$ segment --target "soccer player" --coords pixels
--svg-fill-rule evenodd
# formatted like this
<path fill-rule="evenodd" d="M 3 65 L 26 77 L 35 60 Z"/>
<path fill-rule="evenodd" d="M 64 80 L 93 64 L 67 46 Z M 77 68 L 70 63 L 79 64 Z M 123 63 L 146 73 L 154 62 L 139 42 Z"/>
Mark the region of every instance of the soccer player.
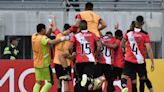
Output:
<path fill-rule="evenodd" d="M 123 55 L 123 51 L 121 46 L 121 42 L 123 37 L 123 35 L 122 31 L 118 29 L 118 30 L 115 31 L 115 37 L 116 39 L 115 44 L 116 44 L 114 48 L 113 47 L 114 53 L 114 57 L 113 64 L 111 65 L 113 65 L 114 79 L 121 79 L 122 70 L 124 66 L 124 64 L 123 57 L 124 59 Z"/>
<path fill-rule="evenodd" d="M 132 76 L 130 75 L 134 73 L 132 72 L 137 72 L 139 76 L 141 81 L 143 82 L 147 80 L 147 74 L 145 60 L 146 56 L 146 52 L 145 49 L 147 49 L 147 51 L 152 63 L 151 65 L 151 69 L 153 72 L 154 68 L 154 66 L 153 53 L 150 44 L 150 39 L 149 34 L 142 29 L 142 27 L 144 23 L 144 18 L 141 16 L 137 16 L 136 19 L 135 24 L 135 28 L 132 30 L 128 30 L 124 37 L 123 44 L 127 43 L 126 44 L 125 60 L 124 67 L 121 81 L 121 85 L 123 89 L 122 92 L 128 92 L 128 89 L 126 85 L 127 80 L 129 76 Z M 144 92 L 143 90 L 142 92 Z"/>
<path fill-rule="evenodd" d="M 58 92 L 61 92 L 61 85 L 62 87 L 61 83 L 63 79 L 64 81 L 64 92 L 69 92 L 69 82 L 71 79 L 71 64 L 72 60 L 70 59 L 64 59 L 63 61 L 62 55 L 63 53 L 67 53 L 69 52 L 68 47 L 70 43 L 70 41 L 66 40 L 68 41 L 59 42 L 61 43 L 56 44 L 55 49 L 55 54 L 54 59 L 53 61 L 55 65 L 55 69 L 58 80 Z M 65 24 L 64 27 L 64 31 L 70 28 L 70 25 L 69 24 Z M 57 39 L 62 37 L 65 36 L 61 33 L 59 33 L 56 38 L 57 38 Z"/>
<path fill-rule="evenodd" d="M 152 84 L 148 77 L 147 78 L 144 82 L 141 80 L 140 81 L 140 92 L 143 92 L 144 90 L 144 83 L 145 81 L 147 88 L 148 86 L 149 92 L 154 92 L 153 89 Z M 135 73 L 133 73 L 131 77 L 132 81 L 132 92 L 137 92 L 136 82 L 137 82 L 136 78 L 137 74 Z M 130 26 L 130 30 L 133 30 L 135 27 L 135 21 L 132 21 L 131 25 Z"/>
<path fill-rule="evenodd" d="M 102 76 L 101 66 L 96 62 L 96 59 L 101 49 L 101 45 L 98 41 L 98 39 L 96 35 L 92 33 L 87 30 L 87 22 L 85 20 L 81 20 L 80 23 L 80 31 L 72 36 L 70 42 L 71 40 L 71 43 L 69 47 L 70 49 L 70 53 L 72 53 L 72 48 L 75 43 L 76 49 L 76 57 L 75 72 L 76 82 L 74 91 L 77 92 L 100 92 L 102 91 L 101 87 L 104 80 L 105 80 Z M 89 79 L 91 83 L 88 83 L 88 79 Z M 95 82 L 95 85 L 91 85 L 94 84 Z M 96 78 L 98 79 L 95 79 Z"/>
<path fill-rule="evenodd" d="M 58 39 L 52 40 L 49 39 L 46 35 L 46 26 L 43 24 L 38 24 L 37 27 L 37 32 L 32 35 L 32 46 L 34 62 L 35 74 L 36 82 L 33 88 L 33 92 L 39 92 L 41 84 L 41 82 L 46 80 L 47 81 L 49 82 L 45 83 L 40 92 L 48 92 L 51 87 L 53 83 L 53 78 L 52 74 L 53 75 L 51 67 L 51 66 L 50 49 L 48 45 L 49 44 L 56 44 L 67 39 L 66 38 L 65 36 Z"/>
<path fill-rule="evenodd" d="M 90 2 L 89 2 L 85 4 L 85 11 L 83 11 L 76 15 L 75 25 L 74 23 L 74 25 L 78 27 L 79 25 L 80 20 L 86 20 L 87 21 L 88 31 L 92 32 L 93 33 L 97 36 L 100 37 L 100 30 L 103 30 L 107 26 L 105 21 L 98 15 L 93 11 L 93 4 Z"/>
<path fill-rule="evenodd" d="M 112 33 L 110 31 L 106 33 L 104 37 L 103 35 L 100 39 L 103 45 L 102 52 L 101 51 L 99 58 L 98 56 L 98 61 L 102 67 L 102 70 L 108 83 L 107 88 L 107 92 L 112 92 L 114 91 L 113 82 L 112 76 L 113 74 L 112 69 L 113 55 L 113 51 L 112 47 L 113 47 L 115 42 L 115 38 L 114 38 Z"/>
<path fill-rule="evenodd" d="M 76 19 L 72 27 L 68 30 L 63 33 L 63 34 L 67 34 L 71 32 L 74 32 L 75 33 L 79 31 L 79 27 L 80 23 L 81 20 L 85 20 L 87 21 L 88 31 L 92 32 L 93 33 L 98 37 L 100 37 L 100 30 L 102 30 L 107 27 L 106 22 L 98 15 L 93 11 L 93 4 L 91 2 L 87 2 L 85 5 L 85 10 L 76 15 Z"/>

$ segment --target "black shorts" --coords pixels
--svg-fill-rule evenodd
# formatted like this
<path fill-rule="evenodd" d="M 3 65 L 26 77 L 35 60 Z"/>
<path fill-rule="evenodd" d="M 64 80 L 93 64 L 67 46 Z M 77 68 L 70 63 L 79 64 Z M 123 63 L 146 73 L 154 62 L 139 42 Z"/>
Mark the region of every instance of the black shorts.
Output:
<path fill-rule="evenodd" d="M 99 65 L 101 64 L 94 64 L 94 62 L 87 62 L 83 63 L 76 63 L 75 66 L 74 70 L 75 72 L 75 78 L 82 78 L 83 73 L 84 74 L 87 74 L 88 77 L 94 78 L 101 77 L 99 76 L 103 75 L 101 66 Z"/>
<path fill-rule="evenodd" d="M 112 79 L 113 71 L 112 66 L 108 64 L 100 64 L 102 68 L 102 71 L 105 76 L 105 77 L 107 80 L 111 80 Z"/>
<path fill-rule="evenodd" d="M 123 74 L 127 75 L 131 77 L 134 77 L 134 73 L 138 73 L 139 77 L 144 77 L 145 76 L 146 78 L 147 74 L 146 65 L 145 63 L 141 64 L 135 64 L 128 61 L 125 61 L 124 65 Z"/>
<path fill-rule="evenodd" d="M 57 78 L 59 79 L 59 77 L 64 76 L 64 72 L 63 74 L 64 69 L 63 69 L 62 65 L 56 64 L 54 66 L 56 73 Z M 70 75 L 71 75 L 71 66 L 68 66 L 68 70 Z"/>
<path fill-rule="evenodd" d="M 123 69 L 122 68 L 114 67 L 113 68 L 113 78 L 116 79 L 118 78 L 121 79 L 122 71 Z"/>

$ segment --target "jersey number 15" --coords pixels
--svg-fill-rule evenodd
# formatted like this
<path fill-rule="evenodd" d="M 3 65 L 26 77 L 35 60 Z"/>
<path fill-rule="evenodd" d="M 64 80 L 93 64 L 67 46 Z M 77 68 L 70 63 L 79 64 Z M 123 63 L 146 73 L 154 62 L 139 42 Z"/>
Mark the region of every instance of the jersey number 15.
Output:
<path fill-rule="evenodd" d="M 81 53 L 83 54 L 87 54 L 87 55 L 91 54 L 91 49 L 89 45 L 89 43 L 85 43 L 81 44 L 81 49 L 82 49 Z"/>

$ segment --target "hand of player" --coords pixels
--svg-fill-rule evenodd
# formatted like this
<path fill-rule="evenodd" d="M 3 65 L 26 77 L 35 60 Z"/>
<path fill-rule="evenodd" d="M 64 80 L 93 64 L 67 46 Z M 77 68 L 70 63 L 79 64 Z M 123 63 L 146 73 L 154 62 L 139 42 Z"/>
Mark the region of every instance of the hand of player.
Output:
<path fill-rule="evenodd" d="M 70 38 L 70 36 L 65 36 L 65 40 L 69 40 Z"/>
<path fill-rule="evenodd" d="M 52 19 L 50 17 L 48 20 L 50 27 L 51 29 L 53 26 Z"/>
<path fill-rule="evenodd" d="M 115 26 L 115 30 L 118 30 L 119 26 L 118 22 Z"/>
<path fill-rule="evenodd" d="M 152 63 L 151 66 L 151 72 L 153 72 L 155 68 L 154 63 Z"/>
<path fill-rule="evenodd" d="M 64 36 L 59 39 L 62 41 L 69 40 L 69 36 Z"/>
<path fill-rule="evenodd" d="M 103 41 L 102 40 L 102 45 L 106 45 L 107 44 Z"/>
<path fill-rule="evenodd" d="M 54 30 L 56 26 L 55 27 L 56 23 L 55 20 L 56 22 L 55 16 L 51 16 L 48 20 L 50 25 L 50 29 L 51 28 Z"/>

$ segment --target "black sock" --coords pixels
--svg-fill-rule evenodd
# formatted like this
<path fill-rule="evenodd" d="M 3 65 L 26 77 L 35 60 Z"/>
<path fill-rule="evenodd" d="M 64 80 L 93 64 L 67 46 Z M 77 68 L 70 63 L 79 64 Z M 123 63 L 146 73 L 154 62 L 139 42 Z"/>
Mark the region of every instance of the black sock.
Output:
<path fill-rule="evenodd" d="M 108 80 L 107 91 L 108 92 L 113 92 L 115 90 L 113 85 L 113 81 L 112 80 Z"/>
<path fill-rule="evenodd" d="M 152 88 L 152 85 L 149 79 L 146 79 L 145 82 L 149 90 L 150 89 Z"/>
<path fill-rule="evenodd" d="M 127 79 L 123 78 L 121 80 L 121 84 L 122 88 L 126 88 L 127 86 Z"/>
<path fill-rule="evenodd" d="M 137 92 L 137 87 L 136 83 L 132 83 L 132 92 Z"/>
<path fill-rule="evenodd" d="M 144 92 L 144 84 L 145 80 L 140 80 L 140 92 Z"/>
<path fill-rule="evenodd" d="M 61 88 L 58 88 L 58 92 L 61 92 Z"/>

